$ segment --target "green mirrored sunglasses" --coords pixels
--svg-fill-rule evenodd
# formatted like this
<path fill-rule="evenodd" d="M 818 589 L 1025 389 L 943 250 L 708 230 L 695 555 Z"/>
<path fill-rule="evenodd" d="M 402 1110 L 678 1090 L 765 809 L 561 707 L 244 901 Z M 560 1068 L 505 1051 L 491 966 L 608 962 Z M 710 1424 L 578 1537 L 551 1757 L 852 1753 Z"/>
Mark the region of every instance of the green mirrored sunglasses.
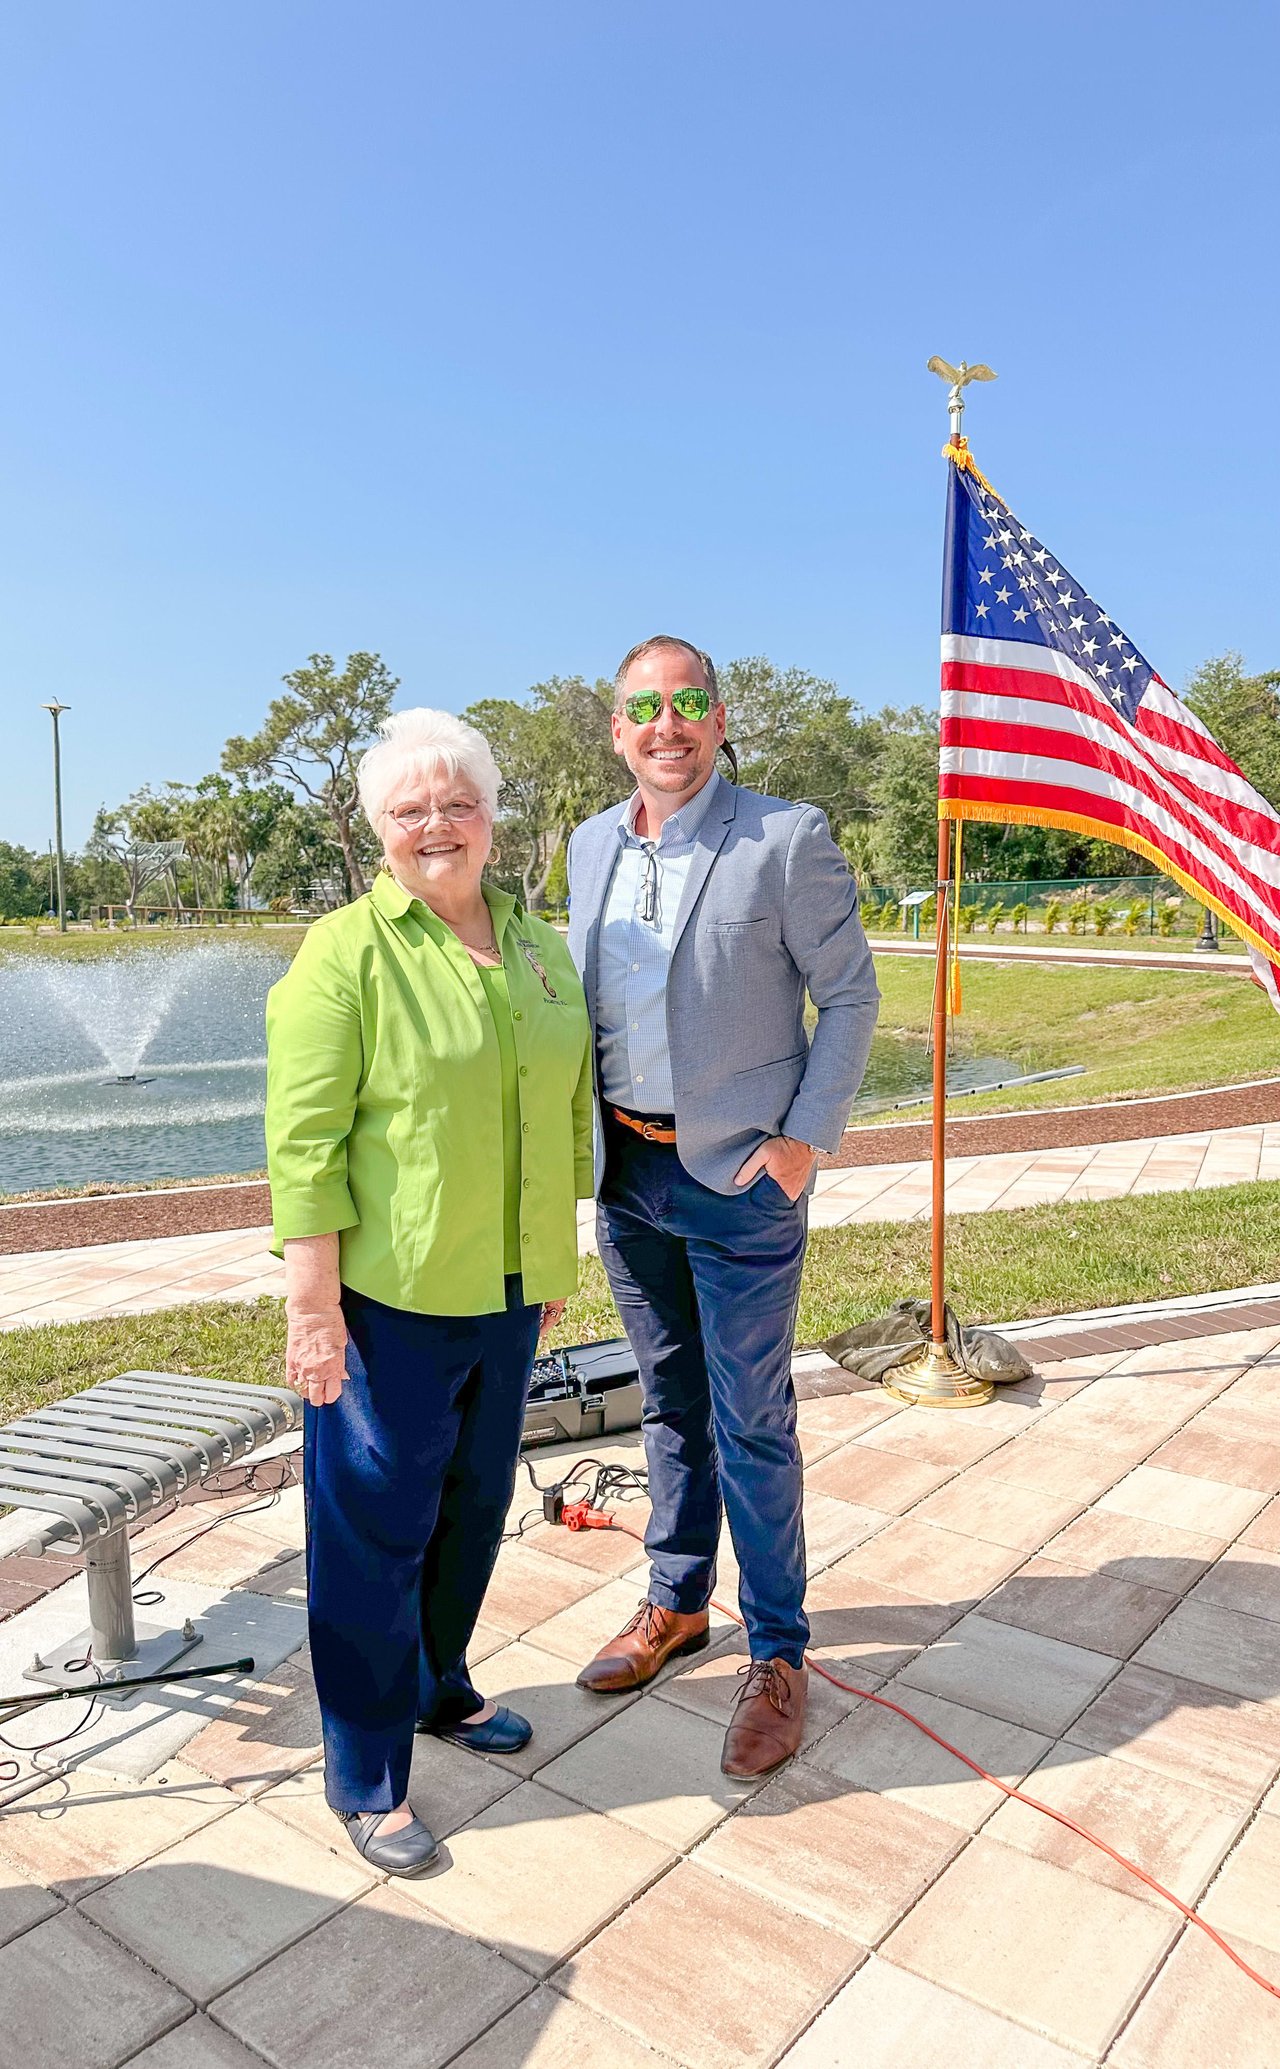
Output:
<path fill-rule="evenodd" d="M 670 697 L 671 708 L 679 718 L 691 722 L 699 722 L 706 718 L 711 708 L 712 699 L 709 691 L 704 688 L 688 686 L 675 690 Z M 637 725 L 652 724 L 661 714 L 663 699 L 657 690 L 633 693 L 625 699 L 623 708 L 629 721 Z"/>

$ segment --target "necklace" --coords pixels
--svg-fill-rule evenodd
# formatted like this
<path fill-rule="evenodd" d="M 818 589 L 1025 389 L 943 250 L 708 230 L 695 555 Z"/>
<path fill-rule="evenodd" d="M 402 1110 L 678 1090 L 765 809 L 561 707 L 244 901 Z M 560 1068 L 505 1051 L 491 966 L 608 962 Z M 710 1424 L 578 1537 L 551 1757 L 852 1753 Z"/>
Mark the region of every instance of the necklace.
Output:
<path fill-rule="evenodd" d="M 501 951 L 497 942 L 496 931 L 490 921 L 489 939 L 486 943 L 478 944 L 468 940 L 456 926 L 451 929 L 474 961 L 490 966 L 495 966 L 501 962 Z"/>

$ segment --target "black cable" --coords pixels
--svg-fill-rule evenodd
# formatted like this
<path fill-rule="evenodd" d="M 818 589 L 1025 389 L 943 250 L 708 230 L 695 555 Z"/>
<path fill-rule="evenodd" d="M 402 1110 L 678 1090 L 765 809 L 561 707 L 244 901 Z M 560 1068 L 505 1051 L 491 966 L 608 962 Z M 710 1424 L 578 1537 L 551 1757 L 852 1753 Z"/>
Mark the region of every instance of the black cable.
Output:
<path fill-rule="evenodd" d="M 543 1512 L 540 1507 L 526 1511 L 520 1519 L 516 1527 L 503 1533 L 502 1543 L 520 1541 L 531 1522 L 542 1519 Z"/>
<path fill-rule="evenodd" d="M 541 1498 L 542 1508 L 526 1512 L 515 1529 L 504 1534 L 503 1542 L 519 1540 L 531 1520 L 539 1518 L 554 1522 L 559 1520 L 565 1494 L 570 1488 L 586 1487 L 582 1500 L 588 1508 L 602 1509 L 608 1501 L 624 1501 L 648 1496 L 649 1490 L 648 1472 L 617 1464 L 607 1464 L 592 1455 L 575 1461 L 561 1480 L 540 1483 L 526 1454 L 523 1462 L 531 1484 Z"/>
<path fill-rule="evenodd" d="M 232 1485 L 221 1484 L 230 1468 L 224 1468 L 198 1484 L 212 1501 L 243 1492 L 262 1492 L 266 1499 L 220 1514 L 198 1529 L 185 1534 L 133 1578 L 132 1600 L 135 1607 L 152 1607 L 166 1600 L 163 1591 L 156 1589 L 140 1592 L 138 1584 L 172 1556 L 223 1524 L 238 1517 L 266 1512 L 278 1505 L 282 1492 L 298 1482 L 295 1450 L 272 1458 L 246 1461 Z M 83 1698 L 89 1704 L 84 1717 L 68 1732 L 30 1746 L 15 1745 L 0 1732 L 0 1743 L 14 1752 L 30 1755 L 50 1750 L 75 1737 L 93 1721 L 100 1706 L 97 1695 L 86 1690 Z M 18 1780 L 22 1773 L 20 1762 L 0 1759 L 0 1786 Z M 94 1671 L 101 1687 L 104 1678 L 88 1653 L 81 1660 L 65 1662 L 65 1671 Z M 257 1476 L 264 1466 L 277 1463 L 282 1470 L 274 1483 L 259 1488 Z M 183 1504 L 176 1500 L 155 1513 L 150 1522 L 160 1522 L 178 1513 Z M 34 1772 L 41 1772 L 33 1761 Z"/>
<path fill-rule="evenodd" d="M 259 1460 L 250 1462 L 243 1468 L 240 1478 L 230 1486 L 212 1486 L 210 1499 L 218 1499 L 242 1492 L 262 1492 L 267 1498 L 215 1517 L 205 1525 L 180 1537 L 178 1541 L 134 1577 L 132 1598 L 135 1606 L 152 1607 L 166 1600 L 162 1590 L 148 1590 L 145 1595 L 138 1592 L 138 1584 L 167 1560 L 225 1523 L 242 1517 L 266 1512 L 278 1505 L 281 1495 L 289 1487 L 299 1483 L 294 1463 L 296 1451 L 277 1456 L 277 1460 Z M 276 1484 L 259 1489 L 255 1477 L 263 1465 L 278 1462 L 283 1469 Z M 175 1501 L 169 1510 L 160 1512 L 157 1520 L 166 1520 L 168 1515 L 176 1514 L 181 1505 Z M 224 1474 L 220 1473 L 202 1483 L 203 1488 L 211 1488 L 211 1480 L 221 1480 Z"/>
<path fill-rule="evenodd" d="M 86 1690 L 81 1698 L 88 1703 L 84 1715 L 70 1730 L 52 1739 L 43 1740 L 33 1746 L 17 1745 L 0 1730 L 0 1743 L 13 1752 L 29 1756 L 50 1750 L 66 1743 L 83 1732 L 96 1717 L 101 1707 L 96 1692 Z M 0 1783 L 8 1784 L 18 1780 L 22 1772 L 21 1761 L 9 1759 L 0 1761 Z M 99 1687 L 104 1679 L 99 1669 L 86 1657 L 85 1667 L 92 1666 Z M 42 1771 L 36 1761 L 31 1760 L 32 1771 L 38 1774 Z M 13 1721 L 6 1716 L 5 1723 Z"/>

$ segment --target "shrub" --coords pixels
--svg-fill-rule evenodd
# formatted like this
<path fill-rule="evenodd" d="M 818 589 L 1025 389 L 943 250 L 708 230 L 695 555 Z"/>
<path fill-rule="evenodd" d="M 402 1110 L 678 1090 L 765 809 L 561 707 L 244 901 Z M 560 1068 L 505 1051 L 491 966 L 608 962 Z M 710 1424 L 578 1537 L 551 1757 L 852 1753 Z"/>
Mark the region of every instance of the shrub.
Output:
<path fill-rule="evenodd" d="M 1124 933 L 1131 938 L 1138 932 L 1147 913 L 1146 901 L 1136 900 L 1127 908 L 1122 924 Z"/>
<path fill-rule="evenodd" d="M 1070 903 L 1067 911 L 1068 933 L 1076 936 L 1082 932 L 1088 917 L 1089 906 L 1087 899 L 1079 898 Z"/>
<path fill-rule="evenodd" d="M 1046 903 L 1045 908 L 1044 925 L 1046 933 L 1053 933 L 1061 921 L 1062 914 L 1062 900 L 1057 898 L 1050 898 Z"/>
<path fill-rule="evenodd" d="M 985 911 L 984 922 L 990 934 L 994 935 L 1006 913 L 1006 908 L 1004 900 L 997 900 Z"/>
<path fill-rule="evenodd" d="M 1181 901 L 1174 899 L 1166 899 L 1160 907 L 1157 921 L 1159 934 L 1163 938 L 1167 938 L 1175 932 Z"/>
<path fill-rule="evenodd" d="M 1016 931 L 1026 932 L 1029 918 L 1029 905 L 1025 902 L 1019 902 L 1012 908 L 1011 919 Z"/>
<path fill-rule="evenodd" d="M 959 912 L 959 925 L 962 932 L 968 935 L 972 934 L 982 909 L 977 903 L 961 906 Z"/>
<path fill-rule="evenodd" d="M 892 928 L 897 922 L 897 916 L 899 911 L 898 902 L 893 899 L 887 899 L 884 904 L 879 915 L 879 924 L 882 932 Z"/>
<path fill-rule="evenodd" d="M 1094 904 L 1092 915 L 1095 932 L 1100 936 L 1104 936 L 1114 923 L 1115 913 L 1110 903 L 1104 900 Z"/>

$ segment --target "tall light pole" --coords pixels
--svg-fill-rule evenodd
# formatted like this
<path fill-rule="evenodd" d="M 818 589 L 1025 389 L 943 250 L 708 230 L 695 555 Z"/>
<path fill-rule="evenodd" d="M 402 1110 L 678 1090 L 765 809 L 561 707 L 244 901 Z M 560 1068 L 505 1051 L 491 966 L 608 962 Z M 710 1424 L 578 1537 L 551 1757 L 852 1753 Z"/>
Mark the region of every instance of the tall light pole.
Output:
<path fill-rule="evenodd" d="M 54 783 L 57 902 L 59 931 L 65 933 L 67 929 L 64 881 L 64 861 L 62 815 L 59 716 L 70 708 L 56 700 L 41 706 L 50 713 L 53 725 Z"/>

